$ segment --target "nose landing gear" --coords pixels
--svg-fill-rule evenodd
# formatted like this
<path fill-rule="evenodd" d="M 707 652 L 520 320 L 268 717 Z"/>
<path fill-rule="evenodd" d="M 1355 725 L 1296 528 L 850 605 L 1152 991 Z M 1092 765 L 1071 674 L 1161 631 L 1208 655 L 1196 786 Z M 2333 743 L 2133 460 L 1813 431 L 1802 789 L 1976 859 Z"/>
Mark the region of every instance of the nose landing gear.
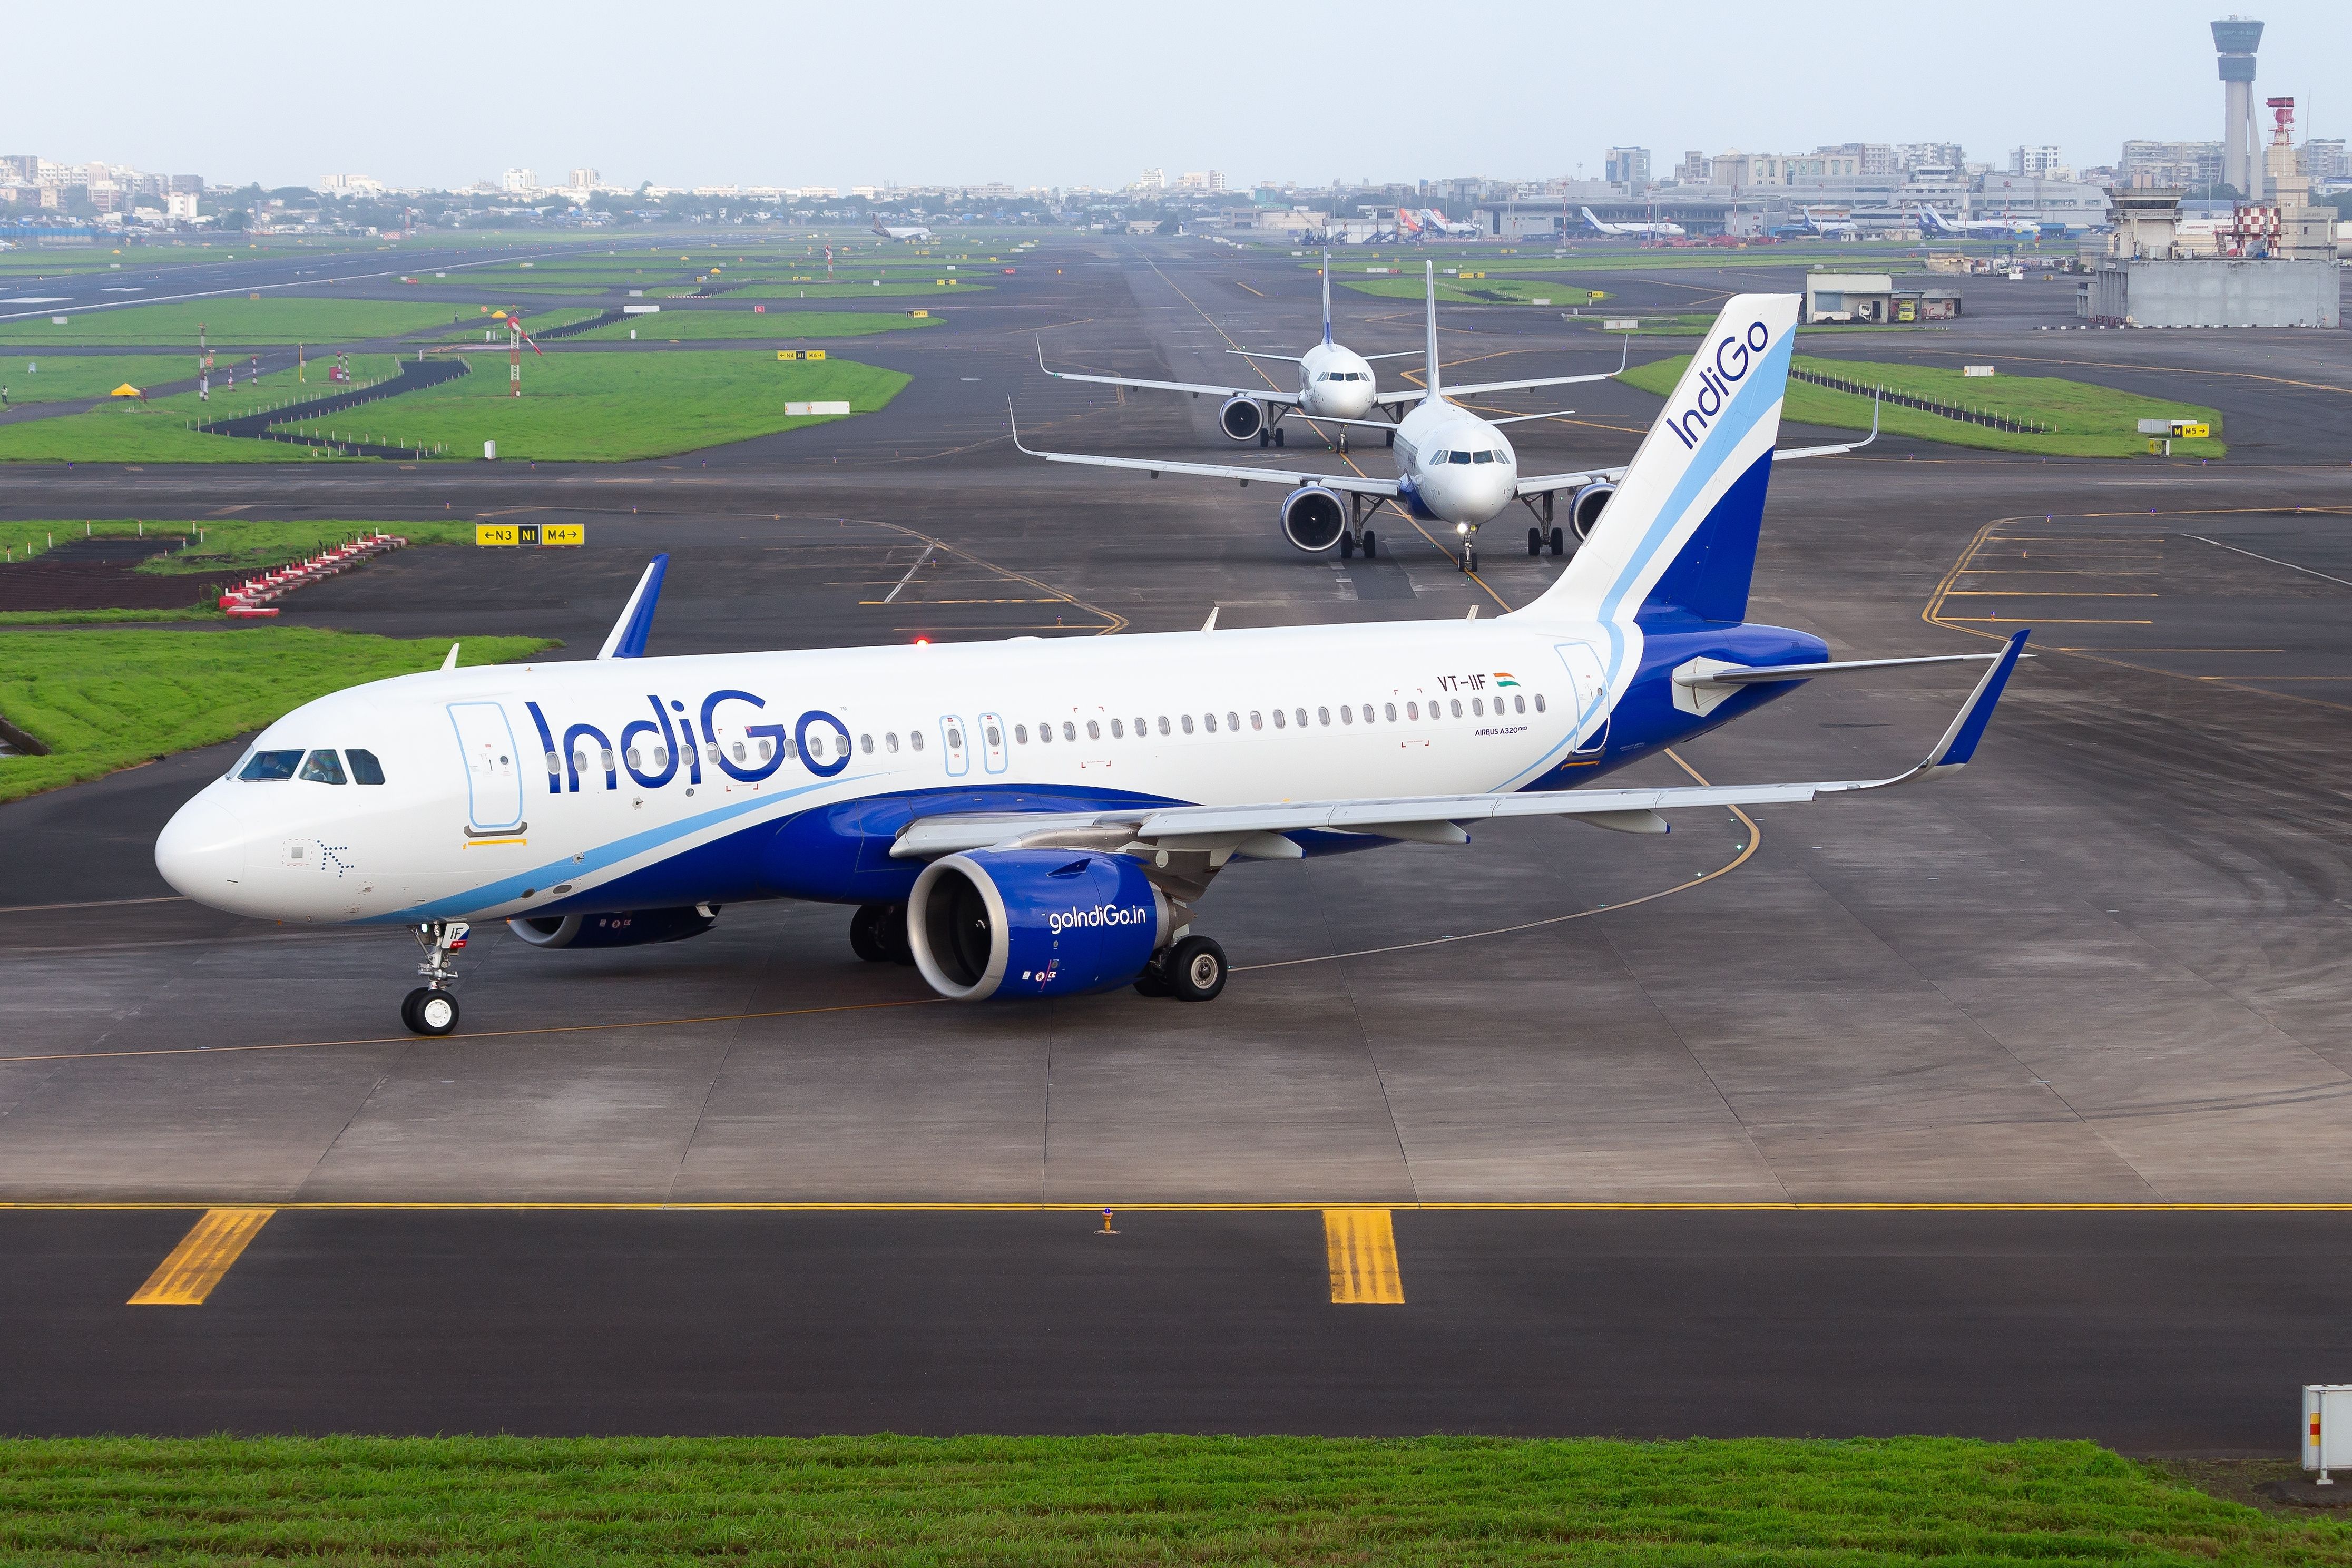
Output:
<path fill-rule="evenodd" d="M 465 921 L 432 921 L 412 927 L 412 932 L 425 956 L 417 972 L 427 983 L 408 994 L 401 1006 L 402 1022 L 414 1034 L 442 1037 L 454 1032 L 460 1016 L 459 1005 L 449 988 L 457 976 L 450 955 L 465 947 L 470 927 Z"/>

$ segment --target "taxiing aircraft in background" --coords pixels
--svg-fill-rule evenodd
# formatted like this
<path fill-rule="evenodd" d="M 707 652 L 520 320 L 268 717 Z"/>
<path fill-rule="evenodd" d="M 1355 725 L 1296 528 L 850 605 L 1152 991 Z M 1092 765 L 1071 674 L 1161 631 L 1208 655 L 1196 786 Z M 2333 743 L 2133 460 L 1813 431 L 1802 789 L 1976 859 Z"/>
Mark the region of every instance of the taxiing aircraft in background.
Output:
<path fill-rule="evenodd" d="M 1421 388 L 1380 393 L 1370 363 L 1377 360 L 1415 357 L 1412 351 L 1366 356 L 1336 342 L 1333 332 L 1330 261 L 1327 251 L 1321 270 L 1322 341 L 1303 355 L 1238 350 L 1227 351 L 1244 357 L 1286 362 L 1298 366 L 1298 391 L 1290 392 L 1050 371 L 1045 364 L 1039 339 L 1040 371 L 1057 379 L 1225 398 L 1219 414 L 1219 427 L 1234 442 L 1257 441 L 1260 447 L 1286 445 L 1281 421 L 1294 412 L 1307 420 L 1339 426 L 1338 449 L 1349 450 L 1348 429 L 1368 427 L 1381 430 L 1392 447 L 1398 430 L 1393 421 L 1426 395 Z M 1459 390 L 1463 395 L 1603 380 L 1601 374 L 1485 383 Z"/>
<path fill-rule="evenodd" d="M 456 668 L 372 682 L 297 707 L 174 815 L 154 846 L 157 868 L 177 891 L 215 909 L 294 926 L 368 925 L 410 931 L 424 957 L 400 1014 L 412 1033 L 446 1037 L 458 1025 L 455 961 L 475 924 L 501 921 L 529 948 L 592 951 L 694 939 L 740 902 L 787 899 L 855 906 L 847 935 L 861 958 L 911 964 L 936 994 L 959 1001 L 1047 998 L 1131 985 L 1142 994 L 1202 1003 L 1228 983 L 1225 950 L 1202 929 L 1204 896 L 1235 860 L 1286 860 L 1397 844 L 1459 845 L 1494 818 L 1555 816 L 1633 835 L 1666 833 L 1673 810 L 1801 803 L 1949 777 L 1971 759 L 2027 639 L 2021 629 L 1997 653 L 1831 662 L 1818 636 L 1746 618 L 1798 312 L 1793 295 L 1730 298 L 1635 455 L 1608 521 L 1533 603 L 1498 618 L 1270 627 L 1061 639 L 646 658 L 666 557 L 650 564 L 596 659 Z M 1811 679 L 1976 658 L 1991 661 L 1956 716 L 1916 765 L 1885 777 L 1744 785 L 1575 787 L 1733 721 Z M 1485 423 L 1446 405 L 1433 391 L 1406 426 L 1475 487 L 1511 475 Z M 1419 857 L 1396 870 L 1426 879 L 1459 874 Z"/>
<path fill-rule="evenodd" d="M 1050 461 L 1234 480 L 1271 482 L 1293 487 L 1279 507 L 1279 523 L 1285 537 L 1301 552 L 1318 552 L 1337 547 L 1341 557 L 1375 553 L 1378 542 L 1366 513 L 1390 502 L 1410 518 L 1452 525 L 1461 543 L 1460 570 L 1476 571 L 1476 532 L 1517 500 L 1527 506 L 1533 520 L 1528 532 L 1528 554 L 1564 554 L 1567 531 L 1587 539 L 1627 469 L 1622 467 L 1523 477 L 1502 426 L 1570 414 L 1570 410 L 1487 419 L 1451 401 L 1441 385 L 1433 264 L 1425 264 L 1425 389 L 1394 395 L 1414 402 L 1392 434 L 1400 474 L 1394 479 L 1165 460 L 1021 450 Z M 1866 441 L 1781 451 L 1783 459 L 1851 451 Z M 1572 496 L 1565 526 L 1555 522 L 1555 497 L 1563 490 Z M 1455 388 L 1456 395 L 1496 390 L 1509 383 Z M 1610 379 L 1606 374 L 1559 379 L 1549 384 Z M 1708 391 L 1709 417 L 1720 393 Z"/>
<path fill-rule="evenodd" d="M 928 243 L 934 239 L 933 232 L 927 227 L 919 226 L 889 226 L 877 220 L 873 226 L 873 232 L 894 241 L 914 243 Z"/>

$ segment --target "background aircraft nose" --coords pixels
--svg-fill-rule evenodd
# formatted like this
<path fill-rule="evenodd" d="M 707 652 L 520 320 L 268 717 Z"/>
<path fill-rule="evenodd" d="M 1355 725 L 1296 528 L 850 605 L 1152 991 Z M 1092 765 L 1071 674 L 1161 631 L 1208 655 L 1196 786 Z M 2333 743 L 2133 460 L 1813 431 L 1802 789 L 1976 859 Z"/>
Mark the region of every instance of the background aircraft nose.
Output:
<path fill-rule="evenodd" d="M 161 875 L 178 891 L 199 901 L 214 902 L 231 892 L 243 875 L 244 827 L 209 789 L 184 804 L 167 824 L 157 840 L 154 861 Z"/>

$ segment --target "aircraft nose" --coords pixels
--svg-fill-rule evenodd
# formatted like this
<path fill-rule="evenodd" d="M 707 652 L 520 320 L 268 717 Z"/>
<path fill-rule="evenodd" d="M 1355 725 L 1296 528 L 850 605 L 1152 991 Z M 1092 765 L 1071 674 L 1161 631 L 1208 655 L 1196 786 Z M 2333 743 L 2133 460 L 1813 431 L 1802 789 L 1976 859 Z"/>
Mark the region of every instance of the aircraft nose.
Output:
<path fill-rule="evenodd" d="M 163 878 L 180 893 L 202 902 L 216 905 L 233 894 L 243 875 L 245 827 L 220 802 L 210 788 L 184 804 L 166 824 L 155 846 L 155 863 Z"/>

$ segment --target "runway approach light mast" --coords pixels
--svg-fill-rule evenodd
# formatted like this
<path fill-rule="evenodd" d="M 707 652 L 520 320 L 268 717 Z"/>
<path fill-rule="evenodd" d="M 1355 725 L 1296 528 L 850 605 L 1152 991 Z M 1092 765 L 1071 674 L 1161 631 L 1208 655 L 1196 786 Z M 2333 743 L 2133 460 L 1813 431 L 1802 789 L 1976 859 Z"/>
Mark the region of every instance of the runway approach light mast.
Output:
<path fill-rule="evenodd" d="M 510 395 L 519 398 L 522 394 L 520 373 L 520 350 L 528 342 L 535 354 L 543 357 L 543 353 L 523 330 L 521 311 L 516 310 L 508 314 L 509 342 Z"/>

